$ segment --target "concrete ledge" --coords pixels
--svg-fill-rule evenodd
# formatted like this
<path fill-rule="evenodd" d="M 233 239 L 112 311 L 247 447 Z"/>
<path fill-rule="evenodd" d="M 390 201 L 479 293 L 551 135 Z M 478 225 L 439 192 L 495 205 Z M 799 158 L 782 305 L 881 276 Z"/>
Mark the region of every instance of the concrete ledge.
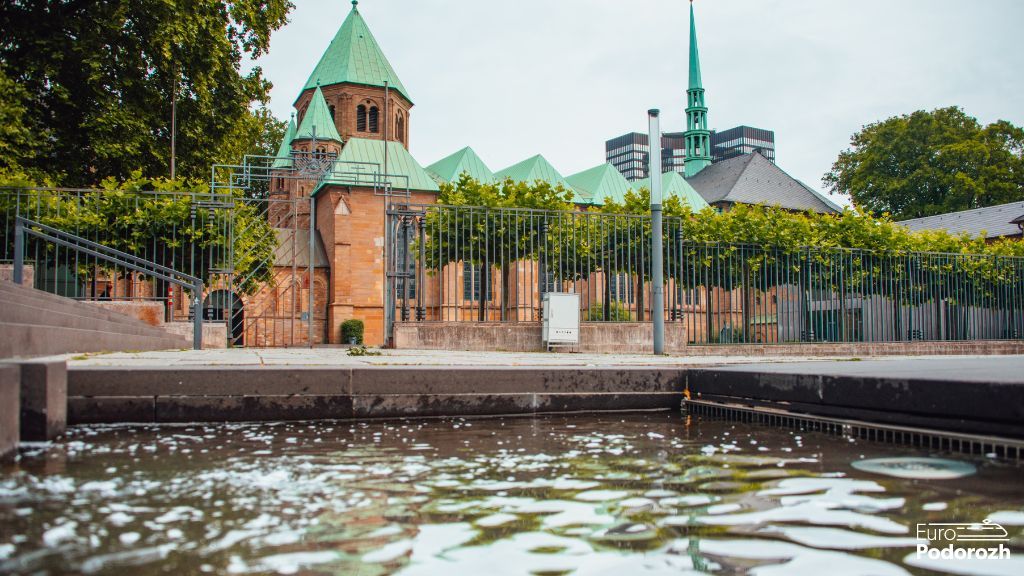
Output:
<path fill-rule="evenodd" d="M 753 406 L 771 406 L 811 414 L 869 421 L 911 425 L 954 431 L 1024 437 L 1024 362 L 1018 357 L 977 359 L 926 359 L 896 362 L 884 361 L 809 363 L 739 366 L 688 370 L 687 387 L 692 397 Z"/>
<path fill-rule="evenodd" d="M 347 395 L 294 395 L 290 396 L 196 397 L 156 397 L 155 402 L 155 421 L 161 423 L 202 422 L 291 421 L 344 419 L 353 418 L 352 397 Z"/>
<path fill-rule="evenodd" d="M 961 355 L 1017 355 L 1024 354 L 1024 340 L 1008 340 L 1006 341 L 925 341 L 903 342 L 849 343 L 762 344 L 689 345 L 684 355 L 693 357 L 708 356 L 768 356 L 833 357 L 839 356 L 856 357 L 890 356 Z"/>
<path fill-rule="evenodd" d="M 283 367 L 270 368 L 207 367 L 173 368 L 89 367 L 70 370 L 68 411 L 71 423 L 259 421 L 520 414 L 552 412 L 678 409 L 684 382 L 682 370 L 673 368 L 458 368 L 440 367 L 388 368 Z"/>
<path fill-rule="evenodd" d="M 69 424 L 146 423 L 157 423 L 156 412 L 156 396 L 121 396 L 99 397 L 81 397 L 69 396 L 68 401 L 68 418 Z"/>
<path fill-rule="evenodd" d="M 160 367 L 144 368 L 122 367 L 78 367 L 69 372 L 69 395 L 73 397 L 146 396 L 199 396 L 324 395 L 350 393 L 351 370 L 342 368 L 277 366 L 273 367 L 197 367 Z"/>
<path fill-rule="evenodd" d="M 67 366 L 65 361 L 20 361 L 20 422 L 21 440 L 26 441 L 49 441 L 57 438 L 65 433 L 67 421 Z"/>
<path fill-rule="evenodd" d="M 545 351 L 542 342 L 542 329 L 540 323 L 460 322 L 396 323 L 394 329 L 395 347 L 399 349 L 532 352 Z M 581 323 L 580 336 L 580 345 L 573 351 L 585 353 L 649 353 L 653 346 L 653 328 L 650 322 L 610 323 Z M 665 349 L 668 354 L 684 354 L 687 347 L 687 335 L 684 323 L 665 323 Z"/>
<path fill-rule="evenodd" d="M 16 365 L 6 364 L 0 364 L 0 460 L 8 458 L 16 452 L 20 436 L 20 393 L 21 388 L 20 367 Z"/>

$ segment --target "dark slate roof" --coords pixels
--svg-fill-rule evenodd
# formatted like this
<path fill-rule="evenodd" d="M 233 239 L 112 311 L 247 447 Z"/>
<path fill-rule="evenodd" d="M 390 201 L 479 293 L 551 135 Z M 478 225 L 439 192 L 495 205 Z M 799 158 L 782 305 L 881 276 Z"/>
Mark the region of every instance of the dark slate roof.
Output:
<path fill-rule="evenodd" d="M 713 205 L 720 202 L 775 206 L 790 210 L 803 211 L 810 210 L 821 213 L 837 213 L 842 211 L 841 207 L 789 175 L 761 154 L 755 152 L 712 164 L 687 180 L 708 203 Z"/>
<path fill-rule="evenodd" d="M 1000 205 L 920 218 L 898 222 L 913 231 L 934 230 L 944 230 L 954 234 L 965 232 L 972 236 L 977 236 L 984 232 L 986 238 L 993 238 L 1020 235 L 1021 231 L 1014 221 L 1024 216 L 1024 201 Z"/>

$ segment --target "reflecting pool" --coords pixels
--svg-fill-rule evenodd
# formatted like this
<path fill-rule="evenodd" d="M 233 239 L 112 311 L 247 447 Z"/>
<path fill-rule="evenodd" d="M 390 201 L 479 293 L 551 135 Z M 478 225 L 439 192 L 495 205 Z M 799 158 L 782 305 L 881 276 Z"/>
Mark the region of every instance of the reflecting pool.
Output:
<path fill-rule="evenodd" d="M 17 462 L 0 468 L 0 573 L 181 574 L 512 575 L 650 575 L 715 574 L 787 575 L 1024 574 L 1024 468 L 986 458 L 966 459 L 812 433 L 657 413 L 601 416 L 257 425 L 198 425 L 174 427 L 77 427 L 61 442 L 30 447 Z M 918 555 L 917 523 L 980 523 L 987 519 L 1006 529 L 1010 559 L 942 560 Z M 935 463 L 932 455 L 956 461 Z"/>

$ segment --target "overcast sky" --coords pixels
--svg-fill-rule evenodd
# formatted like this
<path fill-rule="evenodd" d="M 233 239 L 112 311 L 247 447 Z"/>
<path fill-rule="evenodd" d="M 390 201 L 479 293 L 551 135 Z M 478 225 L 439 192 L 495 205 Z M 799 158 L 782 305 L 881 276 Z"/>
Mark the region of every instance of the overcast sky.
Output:
<path fill-rule="evenodd" d="M 469 144 L 494 171 L 541 152 L 566 176 L 604 162 L 604 140 L 631 131 L 646 132 L 646 110 L 655 106 L 663 111 L 662 131 L 683 131 L 688 53 L 688 2 L 683 0 L 362 0 L 358 7 L 414 101 L 410 130 L 411 153 L 425 166 Z M 1024 48 L 1021 44 L 1024 0 L 697 0 L 695 6 L 710 128 L 721 130 L 743 124 L 775 130 L 778 165 L 798 179 L 822 190 L 821 178 L 861 125 L 916 110 L 958 105 L 984 123 L 1002 118 L 1024 126 Z M 297 0 L 288 25 L 273 36 L 270 53 L 258 62 L 274 85 L 271 107 L 276 116 L 287 119 L 295 98 L 352 6 L 348 0 Z"/>

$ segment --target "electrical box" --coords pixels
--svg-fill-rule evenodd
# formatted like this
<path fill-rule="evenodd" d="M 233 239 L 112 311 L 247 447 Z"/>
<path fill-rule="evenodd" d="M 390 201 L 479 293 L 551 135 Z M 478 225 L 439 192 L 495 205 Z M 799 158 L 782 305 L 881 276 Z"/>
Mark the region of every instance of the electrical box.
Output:
<path fill-rule="evenodd" d="M 543 322 L 542 337 L 544 345 L 549 348 L 553 346 L 575 346 L 579 344 L 580 324 L 580 294 L 570 293 L 548 292 L 543 294 Z"/>

